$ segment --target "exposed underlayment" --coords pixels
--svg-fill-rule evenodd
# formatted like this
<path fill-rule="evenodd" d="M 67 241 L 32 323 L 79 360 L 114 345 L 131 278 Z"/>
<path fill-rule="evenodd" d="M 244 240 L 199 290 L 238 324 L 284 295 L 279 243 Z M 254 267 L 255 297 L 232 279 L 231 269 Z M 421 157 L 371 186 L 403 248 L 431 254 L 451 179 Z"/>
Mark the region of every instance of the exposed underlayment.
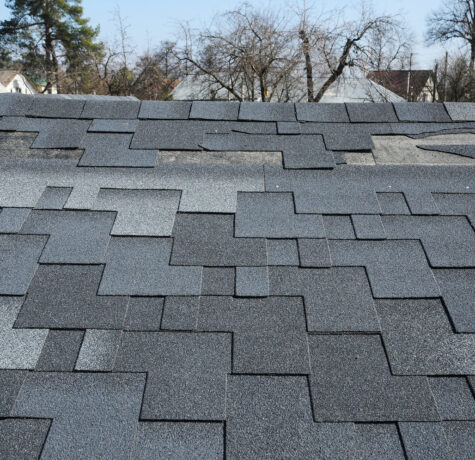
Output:
<path fill-rule="evenodd" d="M 227 459 L 393 459 L 415 458 L 472 459 L 475 448 L 475 108 L 474 104 L 286 104 L 203 102 L 140 102 L 134 99 L 7 95 L 0 96 L 0 458 Z"/>

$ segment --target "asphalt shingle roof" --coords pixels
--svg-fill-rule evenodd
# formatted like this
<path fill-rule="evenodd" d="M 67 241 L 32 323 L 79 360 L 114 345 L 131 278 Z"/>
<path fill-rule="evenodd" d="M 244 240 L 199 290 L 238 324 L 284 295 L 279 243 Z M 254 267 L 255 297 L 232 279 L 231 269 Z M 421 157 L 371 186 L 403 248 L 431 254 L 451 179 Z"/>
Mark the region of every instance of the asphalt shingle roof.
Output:
<path fill-rule="evenodd" d="M 284 104 L 193 102 L 140 102 L 135 99 L 8 95 L 0 96 L 0 458 L 198 458 L 203 459 L 306 458 L 330 459 L 407 458 L 471 458 L 475 449 L 475 165 L 472 141 L 442 143 L 441 134 L 469 136 L 475 134 L 475 110 L 472 104 Z M 376 135 L 426 137 L 418 150 L 447 156 L 447 166 L 410 164 L 412 152 L 401 152 L 405 164 L 352 164 L 347 158 L 368 158 Z M 269 152 L 280 152 L 279 161 L 267 161 Z M 187 157 L 175 154 L 188 149 Z"/>

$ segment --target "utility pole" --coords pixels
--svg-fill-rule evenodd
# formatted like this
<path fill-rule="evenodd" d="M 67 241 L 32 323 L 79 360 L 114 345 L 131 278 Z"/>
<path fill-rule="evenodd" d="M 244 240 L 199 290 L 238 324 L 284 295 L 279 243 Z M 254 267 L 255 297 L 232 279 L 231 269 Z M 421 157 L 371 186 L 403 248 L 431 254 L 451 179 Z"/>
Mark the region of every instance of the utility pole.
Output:
<path fill-rule="evenodd" d="M 444 66 L 443 81 L 443 93 L 442 102 L 444 102 L 446 101 L 447 89 L 447 83 L 448 63 L 448 51 L 446 51 L 445 56 Z"/>
<path fill-rule="evenodd" d="M 412 65 L 413 53 L 410 54 L 409 64 L 409 68 L 407 82 L 406 96 L 406 100 L 409 102 L 411 102 L 412 96 L 412 79 L 411 75 L 412 71 Z"/>
<path fill-rule="evenodd" d="M 432 102 L 435 103 L 436 101 L 437 92 L 438 80 L 438 63 L 435 64 L 433 83 L 433 87 Z"/>

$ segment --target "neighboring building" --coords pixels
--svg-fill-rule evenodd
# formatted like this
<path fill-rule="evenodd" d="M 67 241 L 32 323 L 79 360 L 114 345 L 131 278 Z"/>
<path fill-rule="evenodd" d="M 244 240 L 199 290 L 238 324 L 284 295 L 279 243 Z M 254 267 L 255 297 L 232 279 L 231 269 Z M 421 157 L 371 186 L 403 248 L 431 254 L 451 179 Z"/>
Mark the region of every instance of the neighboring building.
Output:
<path fill-rule="evenodd" d="M 414 102 L 434 102 L 439 99 L 437 91 L 435 88 L 434 73 L 430 70 L 391 70 L 387 71 L 375 71 L 368 73 L 367 78 L 395 93 L 407 101 Z"/>
<path fill-rule="evenodd" d="M 28 74 L 28 78 L 34 83 L 39 93 L 44 93 L 46 86 L 47 83 L 45 79 L 34 76 L 36 75 Z M 49 91 L 48 90 L 47 94 L 57 94 L 57 88 L 56 84 L 53 84 Z"/>
<path fill-rule="evenodd" d="M 24 75 L 20 72 L 16 70 L 0 70 L 0 93 L 15 93 L 32 94 L 36 94 L 37 92 L 35 85 L 28 77 Z"/>
<path fill-rule="evenodd" d="M 345 77 L 338 80 L 327 90 L 320 102 L 331 103 L 356 102 L 404 102 L 405 99 L 399 96 L 388 89 L 366 78 L 349 78 Z M 194 76 L 190 75 L 183 80 L 172 92 L 173 100 L 231 100 L 235 99 L 231 93 L 216 83 L 211 81 L 209 77 L 203 76 Z M 294 97 L 292 97 L 290 102 L 306 102 L 306 88 L 303 81 L 294 92 Z M 315 94 L 326 80 L 326 76 L 314 80 Z M 277 102 L 275 99 L 270 102 Z"/>

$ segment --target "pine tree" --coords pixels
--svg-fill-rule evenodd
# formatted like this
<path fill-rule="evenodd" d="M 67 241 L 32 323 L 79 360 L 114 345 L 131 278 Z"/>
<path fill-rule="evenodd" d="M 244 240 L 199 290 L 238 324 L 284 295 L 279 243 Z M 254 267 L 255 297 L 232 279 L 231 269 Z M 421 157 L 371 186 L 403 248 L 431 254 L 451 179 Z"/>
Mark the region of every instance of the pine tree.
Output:
<path fill-rule="evenodd" d="M 6 0 L 6 5 L 11 11 L 11 18 L 0 22 L 0 44 L 16 48 L 22 56 L 27 71 L 37 72 L 43 70 L 46 83 L 45 93 L 49 91 L 55 83 L 60 93 L 60 74 L 62 69 L 68 69 L 73 62 L 76 69 L 78 61 L 84 61 L 93 53 L 99 53 L 103 47 L 96 40 L 100 29 L 91 27 L 83 16 L 82 0 Z"/>

